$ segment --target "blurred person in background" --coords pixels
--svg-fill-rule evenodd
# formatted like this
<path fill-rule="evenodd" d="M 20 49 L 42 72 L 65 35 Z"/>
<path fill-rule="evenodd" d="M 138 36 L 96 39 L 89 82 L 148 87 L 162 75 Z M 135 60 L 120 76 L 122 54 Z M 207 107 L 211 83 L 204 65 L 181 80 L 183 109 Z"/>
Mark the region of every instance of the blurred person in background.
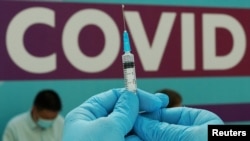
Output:
<path fill-rule="evenodd" d="M 3 141 L 61 141 L 62 139 L 62 134 L 64 119 L 59 113 L 61 111 L 62 107 L 61 101 L 59 95 L 54 91 L 50 89 L 46 89 L 39 91 L 35 98 L 31 110 L 16 116 L 11 119 L 7 125 L 3 135 Z"/>

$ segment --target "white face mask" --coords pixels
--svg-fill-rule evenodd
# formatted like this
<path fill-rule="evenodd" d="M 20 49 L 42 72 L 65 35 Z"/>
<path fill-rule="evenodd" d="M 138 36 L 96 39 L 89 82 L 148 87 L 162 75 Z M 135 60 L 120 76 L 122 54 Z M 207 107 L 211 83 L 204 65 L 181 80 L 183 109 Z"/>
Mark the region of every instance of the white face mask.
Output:
<path fill-rule="evenodd" d="M 37 122 L 38 125 L 42 128 L 46 129 L 52 126 L 54 120 L 48 120 L 40 118 L 39 118 Z"/>

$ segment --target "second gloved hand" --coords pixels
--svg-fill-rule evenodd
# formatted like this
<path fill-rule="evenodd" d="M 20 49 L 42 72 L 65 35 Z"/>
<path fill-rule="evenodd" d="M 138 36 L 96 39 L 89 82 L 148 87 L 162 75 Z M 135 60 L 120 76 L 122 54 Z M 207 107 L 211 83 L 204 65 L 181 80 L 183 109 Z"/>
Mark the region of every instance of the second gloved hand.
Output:
<path fill-rule="evenodd" d="M 185 107 L 179 107 L 175 108 L 168 108 L 170 109 L 165 108 L 158 110 L 154 112 L 146 113 L 141 114 L 137 119 L 134 126 L 134 132 L 144 141 L 205 141 L 208 139 L 207 134 L 207 128 L 209 124 L 224 124 L 222 120 L 215 114 L 209 111 L 201 109 L 197 109 Z"/>

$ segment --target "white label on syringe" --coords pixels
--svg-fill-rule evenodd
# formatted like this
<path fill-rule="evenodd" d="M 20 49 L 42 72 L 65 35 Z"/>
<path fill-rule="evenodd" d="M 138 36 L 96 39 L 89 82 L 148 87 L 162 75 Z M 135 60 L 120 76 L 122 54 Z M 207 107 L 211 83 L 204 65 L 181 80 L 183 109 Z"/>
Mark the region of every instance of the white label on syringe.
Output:
<path fill-rule="evenodd" d="M 135 70 L 132 66 L 132 68 L 128 68 L 124 69 L 124 73 L 125 85 L 127 89 L 128 90 L 134 92 L 136 92 L 137 86 L 136 81 L 136 77 Z"/>

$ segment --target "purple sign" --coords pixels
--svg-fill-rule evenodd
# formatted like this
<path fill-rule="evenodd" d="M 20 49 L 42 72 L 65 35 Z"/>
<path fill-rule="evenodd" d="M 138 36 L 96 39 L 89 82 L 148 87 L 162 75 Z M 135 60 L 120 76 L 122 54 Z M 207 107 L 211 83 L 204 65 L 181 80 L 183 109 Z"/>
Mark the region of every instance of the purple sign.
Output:
<path fill-rule="evenodd" d="M 121 55 L 123 54 L 122 47 L 122 34 L 124 29 L 121 5 L 113 4 L 60 3 L 46 2 L 6 2 L 0 1 L 0 25 L 0 80 L 49 79 L 71 79 L 114 78 L 123 78 Z M 128 30 L 131 42 L 132 52 L 135 56 L 135 60 L 137 77 L 191 77 L 214 76 L 248 76 L 250 73 L 250 67 L 248 67 L 248 60 L 250 60 L 250 53 L 247 40 L 250 33 L 248 18 L 250 14 L 250 10 L 244 9 L 210 8 L 179 7 L 126 5 L 125 10 L 126 29 Z"/>

